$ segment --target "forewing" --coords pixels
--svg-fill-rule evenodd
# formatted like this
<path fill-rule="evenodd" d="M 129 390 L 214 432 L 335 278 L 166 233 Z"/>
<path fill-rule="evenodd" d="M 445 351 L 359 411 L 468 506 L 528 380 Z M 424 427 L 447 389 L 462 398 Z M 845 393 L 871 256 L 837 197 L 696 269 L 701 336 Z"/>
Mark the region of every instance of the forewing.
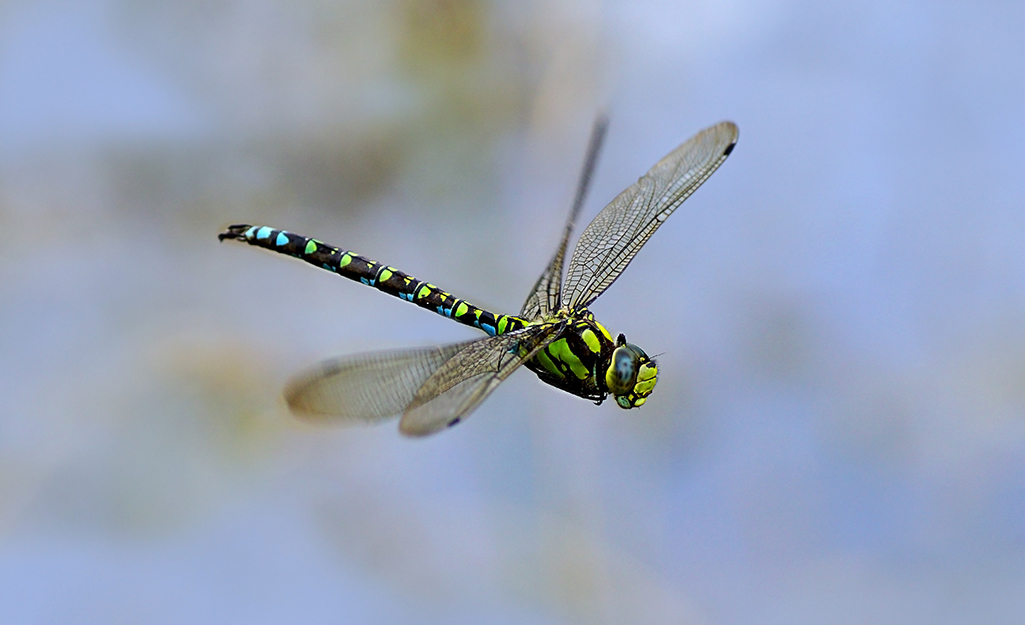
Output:
<path fill-rule="evenodd" d="M 722 122 L 700 132 L 662 159 L 634 184 L 625 190 L 600 212 L 583 232 L 573 252 L 562 297 L 562 305 L 578 309 L 588 306 L 615 281 L 659 226 L 715 171 L 731 152 L 738 138 L 738 128 L 731 122 Z"/>
<path fill-rule="evenodd" d="M 287 386 L 284 394 L 290 410 L 312 421 L 375 422 L 399 415 L 412 403 L 417 391 L 430 376 L 455 355 L 474 342 L 470 341 L 442 346 L 367 353 L 326 361 L 293 379 Z"/>
<path fill-rule="evenodd" d="M 593 126 L 583 169 L 580 176 L 573 205 L 565 227 L 562 239 L 548 266 L 539 278 L 521 310 L 520 317 L 529 320 L 534 320 L 559 308 L 562 283 L 563 267 L 567 246 L 578 216 L 587 194 L 608 125 L 608 118 L 600 115 Z"/>
<path fill-rule="evenodd" d="M 399 430 L 410 436 L 425 436 L 456 424 L 470 414 L 491 392 L 515 370 L 551 341 L 565 324 L 565 323 L 530 326 L 498 336 L 481 339 L 471 343 L 443 363 L 420 387 L 402 417 Z"/>

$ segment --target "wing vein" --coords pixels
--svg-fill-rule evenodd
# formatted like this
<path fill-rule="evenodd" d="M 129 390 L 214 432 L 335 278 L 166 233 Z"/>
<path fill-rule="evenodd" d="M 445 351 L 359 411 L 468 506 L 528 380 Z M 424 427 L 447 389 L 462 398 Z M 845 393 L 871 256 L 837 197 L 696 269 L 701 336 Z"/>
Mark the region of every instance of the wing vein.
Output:
<path fill-rule="evenodd" d="M 716 170 L 730 153 L 738 135 L 737 127 L 732 122 L 722 122 L 699 133 L 671 152 L 656 164 L 634 184 L 627 188 L 599 213 L 583 232 L 572 255 L 562 295 L 562 304 L 572 309 L 586 308 L 616 280 L 659 226 Z"/>

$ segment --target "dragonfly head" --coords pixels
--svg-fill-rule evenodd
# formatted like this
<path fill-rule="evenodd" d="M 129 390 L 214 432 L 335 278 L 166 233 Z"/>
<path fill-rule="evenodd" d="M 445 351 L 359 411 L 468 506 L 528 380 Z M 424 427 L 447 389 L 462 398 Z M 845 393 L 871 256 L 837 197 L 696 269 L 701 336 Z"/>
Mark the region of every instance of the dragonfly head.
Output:
<path fill-rule="evenodd" d="M 615 349 L 605 375 L 606 385 L 620 407 L 627 409 L 643 405 L 655 386 L 657 379 L 657 366 L 642 349 L 632 344 L 627 343 L 624 335 L 620 334 L 617 339 Z"/>

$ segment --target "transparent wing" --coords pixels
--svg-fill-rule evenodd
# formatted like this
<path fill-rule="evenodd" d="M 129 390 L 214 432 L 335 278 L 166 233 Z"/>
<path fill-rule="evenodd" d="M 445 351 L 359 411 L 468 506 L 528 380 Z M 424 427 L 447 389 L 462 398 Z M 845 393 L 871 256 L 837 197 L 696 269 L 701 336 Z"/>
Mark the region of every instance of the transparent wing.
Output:
<path fill-rule="evenodd" d="M 560 323 L 527 327 L 498 336 L 481 339 L 466 345 L 436 369 L 417 391 L 412 401 L 406 409 L 400 423 L 400 430 L 405 434 L 413 436 L 425 436 L 456 424 L 468 415 L 503 381 L 515 370 L 551 341 L 566 324 Z"/>
<path fill-rule="evenodd" d="M 375 422 L 399 415 L 412 403 L 418 390 L 430 376 L 455 355 L 475 342 L 471 341 L 442 346 L 367 353 L 327 361 L 292 380 L 285 389 L 285 397 L 291 411 L 312 421 Z"/>
<path fill-rule="evenodd" d="M 600 212 L 583 232 L 574 250 L 563 291 L 562 304 L 571 308 L 586 308 L 614 282 L 656 230 L 721 164 L 731 152 L 738 138 L 738 128 L 731 122 L 722 122 L 700 132 L 662 159 L 634 184 L 625 190 Z"/>
<path fill-rule="evenodd" d="M 574 201 L 560 244 L 546 269 L 539 278 L 521 310 L 520 317 L 530 321 L 546 315 L 559 308 L 561 292 L 564 259 L 568 243 L 577 218 L 586 197 L 608 125 L 608 119 L 603 115 L 597 118 L 593 127 Z"/>

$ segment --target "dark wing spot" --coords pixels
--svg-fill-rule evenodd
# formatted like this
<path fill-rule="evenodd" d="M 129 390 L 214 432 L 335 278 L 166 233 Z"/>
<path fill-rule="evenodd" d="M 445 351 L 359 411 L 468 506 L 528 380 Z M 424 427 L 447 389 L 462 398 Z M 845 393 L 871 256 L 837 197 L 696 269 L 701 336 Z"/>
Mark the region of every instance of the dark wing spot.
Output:
<path fill-rule="evenodd" d="M 448 422 L 447 427 L 451 427 L 457 424 L 461 421 L 461 418 L 457 417 Z"/>
<path fill-rule="evenodd" d="M 729 156 L 733 150 L 736 144 L 736 142 L 732 142 L 725 150 L 724 149 L 723 156 Z"/>

